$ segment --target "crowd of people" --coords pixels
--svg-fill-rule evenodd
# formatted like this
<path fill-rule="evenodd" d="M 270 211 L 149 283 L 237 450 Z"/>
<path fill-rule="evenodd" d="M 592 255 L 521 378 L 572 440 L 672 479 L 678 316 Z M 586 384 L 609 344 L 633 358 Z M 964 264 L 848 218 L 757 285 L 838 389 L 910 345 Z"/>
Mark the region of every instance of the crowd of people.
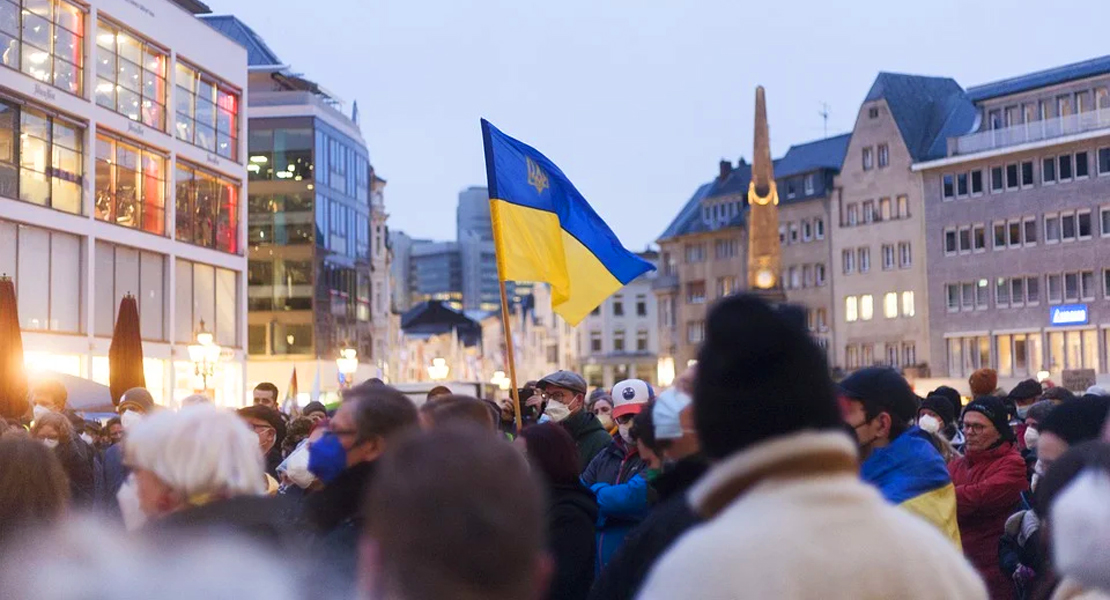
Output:
<path fill-rule="evenodd" d="M 418 402 L 376 379 L 343 391 L 342 403 L 280 410 L 276 385 L 259 384 L 250 406 L 236 410 L 215 407 L 206 396 L 190 396 L 175 410 L 158 406 L 141 387 L 122 394 L 115 419 L 86 421 L 68 407 L 65 387 L 53 381 L 35 386 L 27 418 L 8 420 L 0 445 L 0 597 L 38 600 L 131 598 L 573 600 L 708 598 L 940 598 L 1043 599 L 1110 598 L 1110 444 L 1105 430 L 1110 396 L 1100 387 L 1078 396 L 1030 379 L 1005 392 L 987 368 L 972 375 L 966 400 L 954 387 L 940 387 L 919 398 L 908 381 L 892 368 L 864 368 L 834 383 L 822 352 L 792 314 L 751 295 L 723 299 L 711 310 L 697 363 L 665 391 L 635 378 L 592 393 L 583 377 L 567 370 L 551 373 L 519 389 L 521 430 L 513 403 L 463 396 L 439 386 Z"/>

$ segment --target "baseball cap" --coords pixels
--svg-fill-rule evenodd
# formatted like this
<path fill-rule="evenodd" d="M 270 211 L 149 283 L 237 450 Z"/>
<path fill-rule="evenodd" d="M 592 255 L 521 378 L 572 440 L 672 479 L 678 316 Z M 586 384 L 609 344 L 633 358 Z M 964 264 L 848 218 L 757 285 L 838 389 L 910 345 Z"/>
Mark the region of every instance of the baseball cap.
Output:
<path fill-rule="evenodd" d="M 840 383 L 841 393 L 850 399 L 877 406 L 883 411 L 890 413 L 892 417 L 907 423 L 914 418 L 918 410 L 918 400 L 912 389 L 904 377 L 894 370 L 886 367 L 870 367 L 855 372 Z"/>
<path fill-rule="evenodd" d="M 692 397 L 674 388 L 670 388 L 659 395 L 652 411 L 656 439 L 671 440 L 681 438 L 683 433 L 679 417 L 679 413 L 692 403 Z"/>
<path fill-rule="evenodd" d="M 535 386 L 542 390 L 549 386 L 562 387 L 583 394 L 587 393 L 587 385 L 585 380 L 579 374 L 566 370 L 559 370 L 541 379 Z"/>
<path fill-rule="evenodd" d="M 612 416 L 616 418 L 630 414 L 638 414 L 646 403 L 655 397 L 653 389 L 647 382 L 637 379 L 629 379 L 617 383 L 612 390 L 613 407 Z"/>

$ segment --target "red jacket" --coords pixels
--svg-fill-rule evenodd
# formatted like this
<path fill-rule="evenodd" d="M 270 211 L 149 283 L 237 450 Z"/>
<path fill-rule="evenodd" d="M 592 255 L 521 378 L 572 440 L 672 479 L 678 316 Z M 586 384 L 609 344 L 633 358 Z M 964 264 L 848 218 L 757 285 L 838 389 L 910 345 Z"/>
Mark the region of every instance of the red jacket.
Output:
<path fill-rule="evenodd" d="M 993 599 L 1011 599 L 1015 595 L 1011 575 L 1002 573 L 999 564 L 999 543 L 1006 521 L 1019 502 L 1021 493 L 1028 488 L 1025 462 L 1013 443 L 1004 442 L 996 448 L 980 452 L 969 452 L 966 456 L 955 459 L 947 465 L 956 490 L 957 514 L 964 552 L 983 578 Z"/>

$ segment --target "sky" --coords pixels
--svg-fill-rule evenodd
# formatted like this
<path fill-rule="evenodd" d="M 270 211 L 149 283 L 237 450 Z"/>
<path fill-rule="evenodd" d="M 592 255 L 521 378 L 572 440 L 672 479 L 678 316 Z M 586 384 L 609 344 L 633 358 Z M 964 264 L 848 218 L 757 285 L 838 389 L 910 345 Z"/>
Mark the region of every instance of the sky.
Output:
<path fill-rule="evenodd" d="M 361 126 L 376 172 L 388 181 L 385 197 L 390 227 L 416 237 L 454 240 L 457 193 L 470 185 L 486 185 L 479 119 L 485 117 L 503 131 L 536 147 L 561 168 L 628 248 L 638 251 L 653 243 L 700 184 L 715 177 L 720 159 L 751 158 L 754 88 L 766 87 L 773 154 L 780 157 L 790 145 L 824 137 L 823 106 L 828 105 L 828 135 L 851 131 L 862 99 L 879 71 L 949 76 L 965 87 L 1109 54 L 1104 24 L 1110 21 L 1110 2 L 1081 3 L 1082 11 L 1051 9 L 1043 1 L 1013 0 L 854 1 L 774 0 L 763 2 L 728 0 L 561 0 L 555 3 L 508 0 L 206 0 L 216 14 L 235 14 L 261 35 L 284 62 L 350 103 L 358 100 Z"/>

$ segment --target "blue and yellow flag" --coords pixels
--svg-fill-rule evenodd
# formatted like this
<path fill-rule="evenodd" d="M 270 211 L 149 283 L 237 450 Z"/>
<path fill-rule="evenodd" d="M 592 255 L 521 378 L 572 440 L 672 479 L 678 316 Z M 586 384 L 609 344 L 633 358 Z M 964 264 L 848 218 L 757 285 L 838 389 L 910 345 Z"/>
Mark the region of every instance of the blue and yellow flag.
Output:
<path fill-rule="evenodd" d="M 622 246 L 614 234 L 557 166 L 535 149 L 506 135 L 483 119 L 482 124 L 493 230 L 500 280 L 505 281 L 544 282 L 551 285 L 553 310 L 571 324 L 576 325 L 609 296 L 634 279 L 654 267 Z"/>

